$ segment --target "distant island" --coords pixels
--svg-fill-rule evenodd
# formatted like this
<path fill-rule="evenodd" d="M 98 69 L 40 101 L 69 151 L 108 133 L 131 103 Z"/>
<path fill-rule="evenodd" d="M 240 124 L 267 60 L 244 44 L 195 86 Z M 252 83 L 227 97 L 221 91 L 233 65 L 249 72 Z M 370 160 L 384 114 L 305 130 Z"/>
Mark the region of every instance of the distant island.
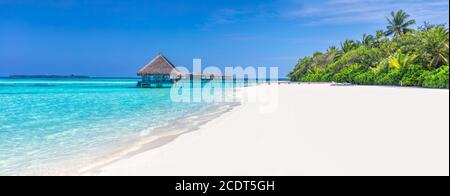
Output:
<path fill-rule="evenodd" d="M 89 76 L 75 75 L 12 75 L 8 77 L 11 78 L 90 78 Z"/>

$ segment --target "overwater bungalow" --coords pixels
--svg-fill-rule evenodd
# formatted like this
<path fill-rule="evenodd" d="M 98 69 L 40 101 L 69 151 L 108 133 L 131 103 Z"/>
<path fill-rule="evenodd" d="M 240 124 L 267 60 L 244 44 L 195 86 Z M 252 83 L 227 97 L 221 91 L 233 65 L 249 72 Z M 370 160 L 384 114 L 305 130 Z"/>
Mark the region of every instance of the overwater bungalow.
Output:
<path fill-rule="evenodd" d="M 142 77 L 142 81 L 138 83 L 138 87 L 145 88 L 159 88 L 170 87 L 179 80 L 182 79 L 183 74 L 165 57 L 162 55 L 158 55 L 147 64 L 143 68 L 139 70 L 138 75 Z"/>
<path fill-rule="evenodd" d="M 185 79 L 195 80 L 199 80 L 203 82 L 207 82 L 216 79 L 229 79 L 232 77 L 226 77 L 222 75 L 218 74 L 199 73 L 195 74 L 187 73 L 183 73 L 177 69 L 175 65 L 170 62 L 166 57 L 160 54 L 153 59 L 141 69 L 139 70 L 138 75 L 142 77 L 142 81 L 138 82 L 137 87 L 142 88 L 169 88 L 171 87 L 180 80 Z"/>

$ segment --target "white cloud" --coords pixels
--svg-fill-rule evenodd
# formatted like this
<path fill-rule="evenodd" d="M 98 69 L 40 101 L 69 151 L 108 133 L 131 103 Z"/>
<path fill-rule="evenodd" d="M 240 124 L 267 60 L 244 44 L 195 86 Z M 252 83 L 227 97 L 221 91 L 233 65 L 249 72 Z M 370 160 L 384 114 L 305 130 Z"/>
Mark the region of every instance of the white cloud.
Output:
<path fill-rule="evenodd" d="M 374 23 L 385 22 L 384 18 L 392 11 L 403 9 L 419 22 L 419 24 L 427 21 L 435 23 L 448 23 L 449 5 L 449 0 L 326 0 L 314 5 L 306 5 L 296 1 L 297 5 L 287 11 L 284 15 L 291 18 L 299 18 L 308 19 L 307 24 L 343 24 L 369 22 Z"/>

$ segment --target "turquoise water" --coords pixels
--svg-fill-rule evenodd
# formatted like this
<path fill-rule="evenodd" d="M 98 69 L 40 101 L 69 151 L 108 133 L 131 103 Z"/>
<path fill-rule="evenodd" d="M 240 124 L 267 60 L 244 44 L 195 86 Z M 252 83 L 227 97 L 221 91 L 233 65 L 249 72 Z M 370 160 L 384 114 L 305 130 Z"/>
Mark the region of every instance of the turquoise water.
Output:
<path fill-rule="evenodd" d="M 26 173 L 30 171 L 45 167 L 50 163 L 92 153 L 100 147 L 110 145 L 127 137 L 135 135 L 150 128 L 161 126 L 173 120 L 183 117 L 209 106 L 204 103 L 175 103 L 170 100 L 170 89 L 143 89 L 135 88 L 138 79 L 0 79 L 0 175 L 13 175 Z"/>

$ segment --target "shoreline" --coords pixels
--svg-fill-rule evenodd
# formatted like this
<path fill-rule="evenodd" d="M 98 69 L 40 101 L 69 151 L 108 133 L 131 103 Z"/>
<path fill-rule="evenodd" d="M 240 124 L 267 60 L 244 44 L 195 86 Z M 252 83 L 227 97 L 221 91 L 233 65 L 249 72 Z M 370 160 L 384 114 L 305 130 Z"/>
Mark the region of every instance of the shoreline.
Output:
<path fill-rule="evenodd" d="M 235 100 L 233 102 L 219 103 L 212 103 L 204 108 L 187 116 L 171 120 L 164 125 L 153 128 L 150 128 L 142 131 L 131 138 L 126 139 L 128 142 L 120 147 L 115 149 L 110 153 L 100 157 L 96 157 L 92 163 L 84 164 L 80 167 L 73 169 L 68 173 L 59 173 L 59 175 L 98 175 L 98 169 L 116 162 L 136 155 L 147 151 L 155 149 L 168 144 L 182 135 L 199 130 L 200 127 L 228 113 L 242 104 Z M 235 93 L 246 87 L 240 87 L 230 91 L 225 92 L 224 96 L 229 97 L 235 97 Z"/>
<path fill-rule="evenodd" d="M 278 87 L 280 92 L 279 109 L 273 113 L 263 114 L 259 113 L 258 103 L 243 103 L 215 118 L 207 120 L 194 131 L 186 132 L 175 137 L 170 137 L 155 148 L 143 148 L 130 155 L 91 170 L 85 170 L 81 175 L 98 175 L 102 176 L 117 175 L 227 175 L 387 175 L 449 175 L 448 146 L 448 90 L 412 88 L 382 88 L 375 86 L 332 86 L 328 84 L 284 84 L 274 85 L 270 88 Z M 419 117 L 413 114 L 417 112 L 429 114 Z M 267 84 L 246 88 L 255 90 Z M 374 100 L 374 95 L 384 95 Z"/>
<path fill-rule="evenodd" d="M 148 150 L 160 147 L 169 143 L 173 140 L 182 135 L 199 129 L 198 127 L 210 121 L 223 115 L 234 108 L 240 106 L 239 102 L 234 101 L 227 103 L 209 103 L 204 107 L 197 111 L 191 113 L 186 116 L 176 118 L 168 121 L 161 125 L 141 130 L 133 135 L 127 136 L 117 141 L 101 146 L 88 153 L 83 153 L 53 162 L 44 165 L 40 165 L 34 169 L 28 171 L 24 171 L 14 174 L 19 176 L 28 175 L 43 175 L 70 176 L 89 175 L 85 173 L 95 173 L 96 168 L 113 163 L 117 161 L 139 153 Z M 235 92 L 245 87 L 241 87 L 231 91 L 226 91 L 224 96 L 234 96 Z"/>
<path fill-rule="evenodd" d="M 101 168 L 121 160 L 129 158 L 147 151 L 149 151 L 166 145 L 183 135 L 193 132 L 198 131 L 200 127 L 228 113 L 241 104 L 231 103 L 229 104 L 209 106 L 207 109 L 212 111 L 203 113 L 200 111 L 187 117 L 178 119 L 171 121 L 169 125 L 162 126 L 152 129 L 152 132 L 145 136 L 137 136 L 129 142 L 129 144 L 118 149 L 113 153 L 109 155 L 97 158 L 97 160 L 90 164 L 80 167 L 73 173 L 70 175 L 98 175 Z M 186 126 L 185 122 L 190 126 Z"/>

